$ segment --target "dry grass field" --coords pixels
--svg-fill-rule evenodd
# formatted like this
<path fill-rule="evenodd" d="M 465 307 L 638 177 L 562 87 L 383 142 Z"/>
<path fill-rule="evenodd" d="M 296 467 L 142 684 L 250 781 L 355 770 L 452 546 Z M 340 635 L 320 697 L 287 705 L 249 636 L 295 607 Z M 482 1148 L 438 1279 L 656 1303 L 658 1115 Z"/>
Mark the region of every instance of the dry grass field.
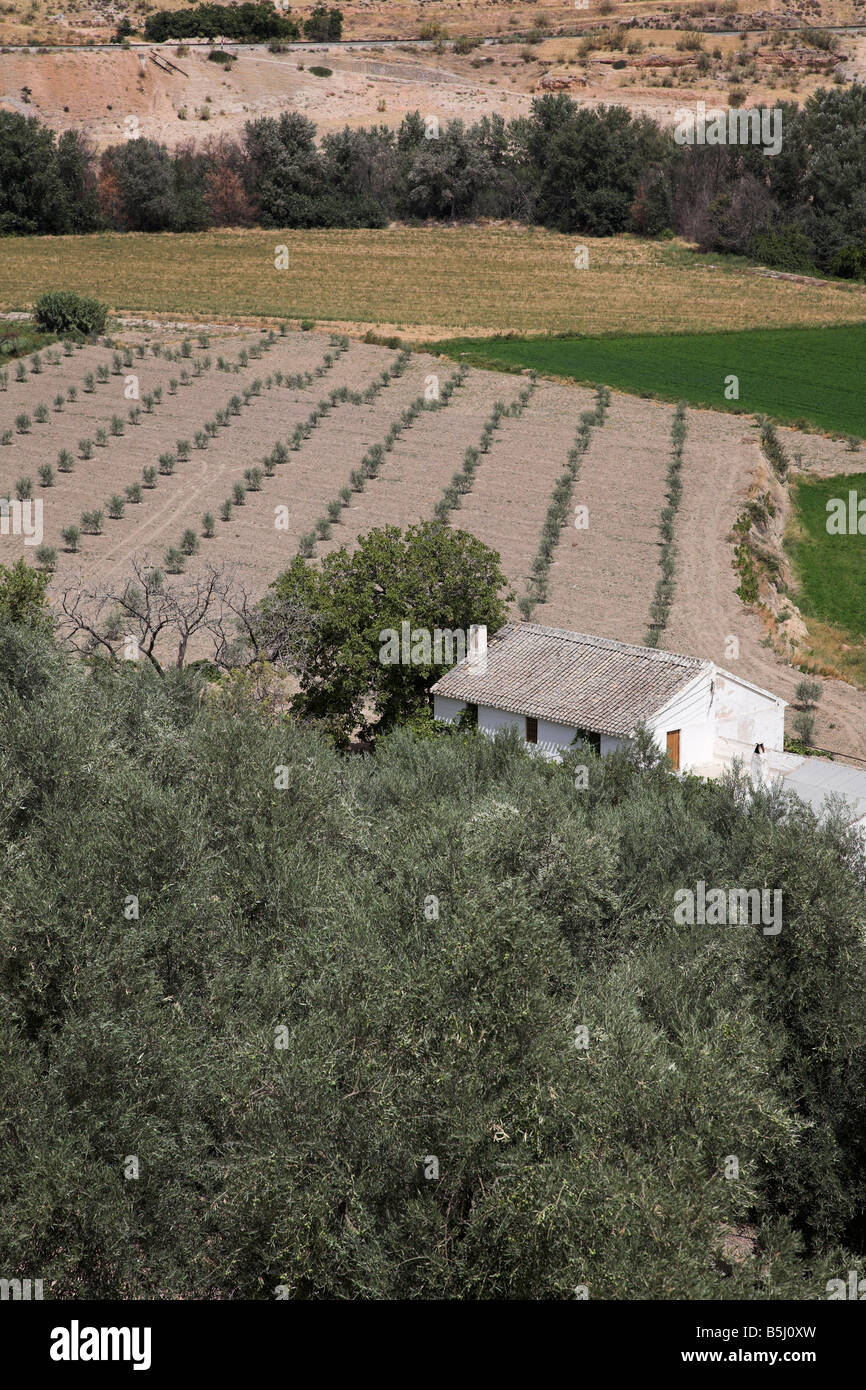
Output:
<path fill-rule="evenodd" d="M 98 296 L 117 311 L 176 314 L 210 320 L 261 318 L 270 321 L 309 318 L 328 328 L 401 334 L 412 340 L 502 332 L 640 333 L 866 322 L 866 292 L 858 286 L 796 282 L 762 276 L 737 263 L 720 263 L 677 242 L 652 242 L 630 237 L 579 240 L 589 249 L 589 269 L 574 268 L 576 239 L 539 229 L 465 226 L 448 228 L 298 231 L 230 231 L 199 234 L 102 234 L 85 237 L 7 238 L 0 259 L 0 308 L 25 310 L 44 289 L 62 286 Z M 275 247 L 288 246 L 289 268 L 275 270 Z"/>
<path fill-rule="evenodd" d="M 498 551 L 515 596 L 523 594 L 548 505 L 591 392 L 568 384 L 540 380 L 520 414 L 509 413 L 527 379 L 471 368 L 449 399 L 405 424 L 377 475 L 357 485 L 352 477 L 371 445 L 378 444 L 435 377 L 441 385 L 453 375 L 456 364 L 427 352 L 411 354 L 401 373 L 380 381 L 399 358 L 393 350 L 355 341 L 336 347 L 319 332 L 289 332 L 273 337 L 247 331 L 178 350 L 178 335 L 129 333 L 121 344 L 43 351 L 0 382 L 0 496 L 14 496 L 28 478 L 32 496 L 42 504 L 43 544 L 57 551 L 50 592 L 56 604 L 65 587 L 122 581 L 133 557 L 160 564 L 189 528 L 198 536 L 198 550 L 186 559 L 182 584 L 201 575 L 208 563 L 225 564 L 252 596 L 259 597 L 345 490 L 337 518 L 312 546 L 312 560 L 378 526 L 429 520 L 468 448 L 476 445 L 497 400 L 507 411 L 449 524 L 469 530 Z M 548 599 L 535 610 L 535 621 L 643 641 L 659 568 L 658 525 L 665 498 L 672 407 L 616 393 L 581 462 L 571 502 L 589 508 L 588 529 L 563 528 L 552 563 Z M 676 522 L 677 568 L 675 601 L 660 645 L 710 658 L 789 698 L 801 673 L 767 647 L 762 619 L 741 605 L 733 563 L 733 521 L 765 470 L 752 420 L 689 409 L 682 500 Z M 819 745 L 866 756 L 866 693 L 840 681 L 826 681 L 817 732 Z M 851 468 L 844 444 L 785 431 L 786 446 L 822 475 Z M 0 538 L 1 561 L 36 557 L 21 535 Z M 333 399 L 304 439 L 291 447 L 295 429 L 329 395 Z M 62 532 L 81 524 L 80 544 L 72 550 Z M 103 512 L 98 530 L 82 525 L 84 512 Z M 127 498 L 116 517 L 109 515 L 111 497 Z M 377 385 L 367 402 L 345 398 Z M 214 516 L 213 537 L 205 537 L 204 514 Z M 140 398 L 130 405 L 130 378 L 135 378 Z M 279 444 L 284 457 L 264 469 Z M 175 456 L 169 472 L 162 468 L 164 454 Z M 221 515 L 224 502 L 235 497 L 228 516 Z M 254 486 L 247 474 L 261 467 Z"/>
<path fill-rule="evenodd" d="M 512 33 L 525 34 L 543 27 L 555 34 L 598 23 L 614 13 L 617 20 L 668 13 L 674 8 L 694 15 L 696 24 L 711 8 L 702 2 L 673 7 L 662 0 L 621 0 L 614 6 L 610 0 L 588 0 L 585 8 L 577 9 L 573 0 L 384 0 L 342 0 L 339 7 L 344 15 L 344 39 L 358 40 L 416 39 L 437 29 L 449 37 L 506 37 Z M 184 0 L 160 0 L 158 5 L 142 0 L 73 0 L 61 9 L 51 0 L 7 0 L 0 14 L 0 42 L 63 44 L 108 40 L 122 15 L 127 15 L 138 28 L 151 9 L 184 9 Z M 821 0 L 807 8 L 802 0 L 793 0 L 788 13 L 812 23 L 847 23 L 859 17 L 853 0 Z M 291 16 L 302 21 L 320 0 L 292 0 Z M 735 0 L 730 11 L 735 16 L 762 15 L 762 6 Z"/>

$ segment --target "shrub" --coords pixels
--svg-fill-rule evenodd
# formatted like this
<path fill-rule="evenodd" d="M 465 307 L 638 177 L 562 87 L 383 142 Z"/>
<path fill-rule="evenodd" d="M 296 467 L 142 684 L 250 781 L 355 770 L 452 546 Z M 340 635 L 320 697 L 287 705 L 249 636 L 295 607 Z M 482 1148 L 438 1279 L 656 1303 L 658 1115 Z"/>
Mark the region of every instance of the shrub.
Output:
<path fill-rule="evenodd" d="M 245 504 L 245 497 L 246 489 L 243 483 L 239 481 L 233 485 L 232 492 L 232 498 L 234 505 L 241 506 Z"/>
<path fill-rule="evenodd" d="M 57 560 L 57 552 L 56 548 L 46 545 L 39 545 L 35 551 L 35 558 L 40 568 L 48 571 L 52 571 L 56 568 Z"/>
<path fill-rule="evenodd" d="M 101 534 L 102 530 L 104 514 L 100 508 L 94 510 L 82 513 L 81 518 L 81 525 L 84 532 L 91 534 Z"/>
<path fill-rule="evenodd" d="M 186 560 L 184 553 L 178 547 L 170 547 L 165 553 L 163 559 L 164 567 L 169 574 L 179 574 L 184 571 Z"/>
<path fill-rule="evenodd" d="M 201 524 L 202 528 L 202 535 L 206 538 L 212 538 L 215 534 L 216 523 L 213 514 L 208 512 L 203 515 Z"/>
<path fill-rule="evenodd" d="M 807 748 L 813 744 L 815 719 L 813 715 L 805 710 L 799 710 L 795 713 L 792 723 L 795 734 L 798 739 Z"/>
<path fill-rule="evenodd" d="M 199 539 L 197 533 L 191 528 L 187 528 L 184 532 L 180 544 L 180 548 L 184 555 L 190 557 L 194 555 L 198 552 L 200 545 Z"/>
<path fill-rule="evenodd" d="M 806 677 L 797 684 L 795 692 L 795 701 L 804 710 L 814 707 L 820 699 L 822 692 L 822 685 L 820 681 Z"/>
<path fill-rule="evenodd" d="M 220 518 L 223 522 L 227 522 L 230 520 L 232 511 L 232 502 L 229 500 L 225 500 L 221 506 L 220 511 Z"/>
<path fill-rule="evenodd" d="M 38 472 L 41 487 L 50 487 L 54 485 L 55 481 L 55 477 L 54 470 L 50 464 L 44 464 L 39 467 Z"/>
<path fill-rule="evenodd" d="M 143 494 L 142 491 L 142 486 L 140 482 L 135 482 L 125 487 L 125 497 L 127 502 L 131 504 L 137 504 L 141 503 Z"/>
<path fill-rule="evenodd" d="M 7 429 L 0 432 L 0 445 L 4 446 L 8 446 L 12 444 L 13 436 L 13 432 L 11 429 Z"/>
<path fill-rule="evenodd" d="M 177 461 L 176 456 L 169 452 L 165 452 L 159 455 L 159 472 L 166 476 L 170 476 L 174 473 Z"/>
<path fill-rule="evenodd" d="M 189 441 L 182 439 L 178 439 L 176 443 L 177 460 L 183 462 L 188 460 L 190 452 L 190 446 Z"/>
<path fill-rule="evenodd" d="M 155 467 L 151 466 L 145 466 L 142 471 L 142 483 L 144 488 L 151 489 L 156 488 L 157 480 L 157 471 Z"/>
<path fill-rule="evenodd" d="M 25 413 L 21 413 L 16 416 L 15 423 L 16 431 L 20 434 L 28 434 L 31 428 L 31 418 Z"/>
<path fill-rule="evenodd" d="M 89 439 L 81 439 L 78 446 L 80 455 L 82 459 L 88 460 L 93 457 L 94 449 L 93 441 Z"/>
<path fill-rule="evenodd" d="M 108 441 L 107 433 L 103 427 L 98 427 L 95 433 L 95 445 L 98 447 L 107 447 Z"/>
<path fill-rule="evenodd" d="M 74 461 L 72 453 L 66 449 L 61 449 L 58 455 L 57 466 L 60 472 L 71 472 L 74 468 Z"/>
<path fill-rule="evenodd" d="M 55 412 L 60 413 L 63 411 L 66 401 L 66 399 L 61 392 L 54 396 L 53 405 Z"/>
<path fill-rule="evenodd" d="M 35 324 L 41 332 L 56 334 L 73 333 L 89 337 L 103 332 L 107 316 L 107 307 L 94 298 L 84 296 L 72 291 L 50 291 L 42 294 L 36 302 L 33 313 Z"/>
<path fill-rule="evenodd" d="M 125 424 L 121 417 L 114 415 L 110 422 L 110 432 L 113 437 L 118 437 L 123 435 L 125 430 Z"/>
<path fill-rule="evenodd" d="M 850 244 L 843 247 L 835 254 L 831 262 L 830 269 L 832 274 L 841 278 L 866 281 L 866 242 L 856 244 Z"/>
<path fill-rule="evenodd" d="M 81 534 L 80 529 L 77 525 L 72 524 L 65 527 L 61 530 L 61 535 L 65 548 L 71 552 L 76 552 L 78 548 Z"/>
<path fill-rule="evenodd" d="M 49 416 L 49 411 L 46 404 L 40 402 L 34 409 L 34 419 L 37 424 L 44 424 L 48 422 Z"/>
<path fill-rule="evenodd" d="M 31 477 L 22 476 L 16 481 L 15 488 L 15 492 L 17 500 L 26 500 L 32 498 L 33 494 L 33 483 Z"/>

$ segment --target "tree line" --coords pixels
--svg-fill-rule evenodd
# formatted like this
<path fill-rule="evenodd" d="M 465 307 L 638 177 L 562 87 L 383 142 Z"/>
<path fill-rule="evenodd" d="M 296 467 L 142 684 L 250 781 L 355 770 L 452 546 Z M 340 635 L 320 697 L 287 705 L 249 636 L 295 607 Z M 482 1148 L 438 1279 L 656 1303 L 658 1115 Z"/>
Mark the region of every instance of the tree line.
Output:
<path fill-rule="evenodd" d="M 800 109 L 784 106 L 781 153 L 768 158 L 760 146 L 679 145 L 654 120 L 616 106 L 591 110 L 579 108 L 565 93 L 536 97 L 529 116 L 436 123 L 413 112 L 394 131 L 383 126 L 334 132 L 317 141 L 314 123 L 294 112 L 248 121 L 241 136 L 186 141 L 174 149 L 145 138 L 118 143 L 97 156 L 81 132 L 56 135 L 36 119 L 0 112 L 0 234 L 58 234 L 111 229 L 129 231 L 199 231 L 213 226 L 314 227 L 382 227 L 390 221 L 513 219 L 567 233 L 604 236 L 627 231 L 650 237 L 678 234 L 695 241 L 702 250 L 745 254 L 788 270 L 821 271 L 863 279 L 866 272 L 866 86 L 818 90 Z"/>
<path fill-rule="evenodd" d="M 339 9 L 320 5 L 300 25 L 290 18 L 288 6 L 279 10 L 268 0 L 246 0 L 240 4 L 201 3 L 186 10 L 159 10 L 147 16 L 144 26 L 144 36 L 148 41 L 161 42 L 171 39 L 198 38 L 224 38 L 247 43 L 260 43 L 270 40 L 298 40 L 302 34 L 306 39 L 316 41 L 333 41 L 341 39 L 343 15 Z"/>

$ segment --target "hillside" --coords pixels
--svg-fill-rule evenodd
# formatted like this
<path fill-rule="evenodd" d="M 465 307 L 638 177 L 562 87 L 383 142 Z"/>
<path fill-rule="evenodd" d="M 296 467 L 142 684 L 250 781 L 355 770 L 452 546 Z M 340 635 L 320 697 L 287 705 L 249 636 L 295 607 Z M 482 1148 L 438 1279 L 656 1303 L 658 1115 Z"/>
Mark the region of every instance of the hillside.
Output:
<path fill-rule="evenodd" d="M 175 146 L 195 138 L 238 135 L 245 121 L 291 108 L 314 119 L 320 132 L 380 124 L 396 128 L 405 114 L 414 110 L 469 122 L 495 113 L 507 118 L 527 113 L 532 97 L 548 90 L 566 90 L 583 106 L 615 102 L 673 125 L 677 109 L 702 98 L 709 104 L 727 105 L 730 92 L 740 104 L 775 106 L 783 100 L 801 102 L 836 73 L 845 81 L 866 76 L 866 38 L 839 35 L 834 54 L 791 31 L 753 29 L 744 40 L 733 34 L 624 26 L 623 5 L 614 20 L 596 16 L 594 47 L 578 36 L 541 38 L 531 44 L 503 41 L 459 53 L 450 45 L 409 44 L 387 47 L 321 47 L 314 54 L 302 47 L 271 54 L 265 46 L 227 48 L 238 57 L 227 69 L 208 60 L 210 43 L 163 46 L 173 68 L 154 62 L 155 45 L 62 53 L 46 51 L 0 52 L 0 108 L 40 117 L 56 130 L 80 129 L 99 149 L 128 137 L 133 117 L 136 133 Z M 331 75 L 318 77 L 309 69 L 325 65 Z"/>

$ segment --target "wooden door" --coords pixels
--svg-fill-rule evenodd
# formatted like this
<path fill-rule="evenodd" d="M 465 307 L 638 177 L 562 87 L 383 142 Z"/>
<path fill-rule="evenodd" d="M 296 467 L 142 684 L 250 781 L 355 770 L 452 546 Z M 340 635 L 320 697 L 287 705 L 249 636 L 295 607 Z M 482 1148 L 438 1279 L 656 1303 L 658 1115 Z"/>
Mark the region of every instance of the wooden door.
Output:
<path fill-rule="evenodd" d="M 666 747 L 667 753 L 673 764 L 675 770 L 680 770 L 680 729 L 668 731 L 666 735 Z"/>

